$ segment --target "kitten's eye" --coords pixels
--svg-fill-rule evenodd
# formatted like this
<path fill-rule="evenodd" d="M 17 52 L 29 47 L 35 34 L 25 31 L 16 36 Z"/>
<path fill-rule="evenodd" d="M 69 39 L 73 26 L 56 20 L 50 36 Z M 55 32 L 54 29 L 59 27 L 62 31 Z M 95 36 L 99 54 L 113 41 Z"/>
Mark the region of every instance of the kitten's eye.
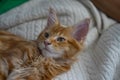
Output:
<path fill-rule="evenodd" d="M 61 37 L 59 37 L 58 36 L 57 41 L 61 42 L 65 41 L 65 38 Z"/>
<path fill-rule="evenodd" d="M 43 35 L 47 38 L 49 37 L 49 34 L 47 32 Z"/>

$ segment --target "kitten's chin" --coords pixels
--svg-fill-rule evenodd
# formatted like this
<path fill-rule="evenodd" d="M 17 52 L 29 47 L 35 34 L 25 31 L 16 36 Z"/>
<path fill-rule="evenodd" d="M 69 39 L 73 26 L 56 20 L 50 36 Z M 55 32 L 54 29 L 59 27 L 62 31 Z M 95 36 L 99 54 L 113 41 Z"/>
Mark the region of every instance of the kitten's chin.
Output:
<path fill-rule="evenodd" d="M 43 48 L 42 53 L 43 56 L 49 58 L 47 57 L 52 58 L 57 58 L 61 57 L 61 54 L 57 53 L 51 52 L 45 49 L 44 50 Z"/>
<path fill-rule="evenodd" d="M 40 44 L 39 45 L 39 49 L 41 50 L 42 56 L 52 58 L 57 58 L 61 57 L 64 52 L 65 51 L 60 50 L 62 51 L 58 50 L 60 51 L 54 51 L 56 50 L 50 47 L 48 48 L 49 47 L 44 47 L 46 46 L 42 43 Z"/>

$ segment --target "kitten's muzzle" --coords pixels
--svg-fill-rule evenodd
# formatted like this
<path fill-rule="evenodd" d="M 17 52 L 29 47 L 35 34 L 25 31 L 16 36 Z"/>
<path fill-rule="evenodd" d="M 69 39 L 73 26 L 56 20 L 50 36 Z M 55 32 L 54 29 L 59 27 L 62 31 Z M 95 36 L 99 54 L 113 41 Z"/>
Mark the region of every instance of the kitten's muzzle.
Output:
<path fill-rule="evenodd" d="M 47 41 L 44 41 L 45 46 L 51 45 L 51 43 Z"/>

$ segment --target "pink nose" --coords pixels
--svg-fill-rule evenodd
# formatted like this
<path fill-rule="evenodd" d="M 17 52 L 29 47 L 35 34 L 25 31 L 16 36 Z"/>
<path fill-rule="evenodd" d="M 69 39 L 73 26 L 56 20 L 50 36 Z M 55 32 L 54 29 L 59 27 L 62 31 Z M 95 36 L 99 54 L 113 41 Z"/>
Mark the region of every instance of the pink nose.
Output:
<path fill-rule="evenodd" d="M 45 46 L 52 44 L 51 43 L 47 41 L 44 41 Z"/>

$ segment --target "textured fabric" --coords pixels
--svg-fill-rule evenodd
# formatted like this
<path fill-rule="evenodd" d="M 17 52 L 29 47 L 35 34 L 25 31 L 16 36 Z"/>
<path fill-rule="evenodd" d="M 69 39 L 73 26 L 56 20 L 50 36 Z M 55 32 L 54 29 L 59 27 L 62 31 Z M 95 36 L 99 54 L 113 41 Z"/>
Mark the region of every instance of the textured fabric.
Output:
<path fill-rule="evenodd" d="M 97 11 L 99 10 L 89 1 L 91 0 L 79 0 L 86 8 L 91 14 L 93 19 L 94 19 L 94 23 L 96 23 L 94 25 L 96 26 L 99 33 L 102 33 L 112 25 L 115 24 L 116 21 L 115 21 L 112 19 L 108 17 L 103 13 L 101 11 Z"/>
<path fill-rule="evenodd" d="M 120 25 L 118 24 L 114 25 L 116 22 L 109 18 L 104 14 L 96 9 L 94 5 L 88 0 L 77 0 L 79 1 L 73 0 L 30 0 L 30 1 L 0 16 L 0 28 L 2 29 L 6 29 L 11 32 L 24 37 L 28 39 L 35 39 L 38 35 L 44 28 L 47 20 L 48 10 L 50 6 L 54 8 L 57 12 L 60 19 L 60 22 L 65 25 L 72 25 L 77 23 L 86 18 L 91 18 L 91 22 L 89 31 L 85 44 L 85 50 L 78 57 L 78 61 L 73 65 L 71 70 L 70 71 L 55 78 L 55 80 L 119 80 L 120 73 L 119 69 L 120 71 L 120 63 L 119 59 L 120 55 L 119 49 L 120 51 L 120 43 L 119 45 L 120 37 Z M 97 36 L 101 33 L 101 37 Z"/>

